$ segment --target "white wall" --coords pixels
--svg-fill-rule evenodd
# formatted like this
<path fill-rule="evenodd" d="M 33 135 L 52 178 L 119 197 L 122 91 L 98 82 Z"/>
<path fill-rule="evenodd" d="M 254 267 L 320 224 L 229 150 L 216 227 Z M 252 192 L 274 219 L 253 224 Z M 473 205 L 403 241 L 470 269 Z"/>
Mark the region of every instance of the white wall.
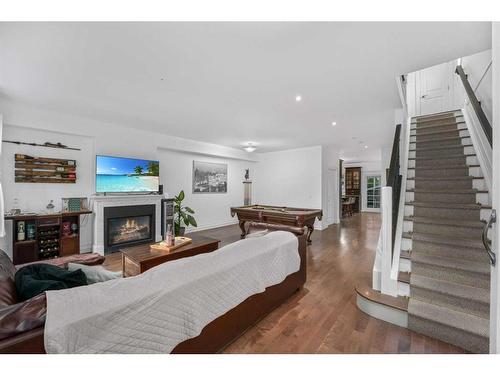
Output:
<path fill-rule="evenodd" d="M 231 175 L 242 180 L 244 172 L 240 167 L 250 160 L 256 161 L 259 157 L 237 149 L 129 128 L 85 118 L 77 117 L 21 105 L 0 99 L 0 111 L 3 115 L 4 130 L 3 139 L 9 139 L 42 143 L 46 141 L 59 142 L 72 146 L 82 148 L 82 151 L 59 150 L 12 145 L 4 143 L 1 157 L 2 173 L 2 182 L 6 203 L 6 209 L 11 209 L 14 197 L 19 198 L 22 209 L 32 211 L 43 210 L 51 198 L 59 208 L 62 197 L 79 196 L 89 196 L 94 193 L 95 154 L 122 156 L 158 160 L 163 150 L 189 152 L 193 155 L 231 160 Z M 78 163 L 77 172 L 78 183 L 74 184 L 14 184 L 13 170 L 13 155 L 17 152 L 40 156 L 68 157 L 76 159 Z M 233 197 L 219 206 L 213 206 L 214 196 L 205 195 L 194 202 L 199 207 L 211 207 L 213 219 L 209 219 L 201 208 L 201 225 L 225 225 L 228 216 L 227 202 L 237 202 Z M 92 240 L 90 217 L 82 226 L 81 247 L 82 251 L 90 251 Z M 169 196 L 177 193 L 178 188 L 184 184 L 169 183 L 169 173 L 180 173 L 172 170 L 168 165 L 165 171 L 160 163 L 160 178 L 169 184 L 174 191 L 164 190 Z M 0 247 L 11 253 L 10 244 L 11 240 L 10 236 L 0 240 Z M 237 204 L 243 204 L 243 192 Z M 9 225 L 6 229 L 10 235 L 12 229 Z"/>
<path fill-rule="evenodd" d="M 194 210 L 199 230 L 237 223 L 237 218 L 231 218 L 230 213 L 230 207 L 243 205 L 243 182 L 246 167 L 250 169 L 250 176 L 252 180 L 256 164 L 251 162 L 239 160 L 205 156 L 192 153 L 180 152 L 161 149 L 159 153 L 159 159 L 162 172 L 161 180 L 165 188 L 170 194 L 175 195 L 183 189 L 186 195 L 185 204 Z M 228 165 L 228 193 L 198 194 L 192 194 L 192 176 L 193 160 L 217 163 L 223 163 Z M 195 228 L 189 228 L 190 231 Z"/>
<path fill-rule="evenodd" d="M 472 88 L 475 89 L 481 79 L 492 59 L 492 50 L 487 50 L 479 53 L 461 58 L 460 62 L 463 67 Z M 492 97 L 492 69 L 490 68 L 487 72 L 476 91 L 476 95 L 486 116 L 491 124 L 492 120 L 492 108 L 493 104 Z M 454 102 L 456 108 L 463 108 L 467 97 L 461 79 L 457 74 L 453 74 L 454 94 Z M 455 66 L 458 62 L 458 61 L 454 62 Z"/>
<path fill-rule="evenodd" d="M 382 170 L 382 166 L 381 161 L 361 161 L 359 162 L 346 162 L 343 166 L 345 175 L 345 168 L 354 167 L 361 167 L 361 212 L 380 212 L 380 209 L 373 209 L 367 207 L 367 176 L 380 176 L 385 179 L 383 176 L 385 174 L 385 170 Z"/>
<path fill-rule="evenodd" d="M 272 152 L 259 154 L 259 162 L 254 174 L 255 178 L 254 191 L 254 202 L 257 204 L 268 204 L 281 206 L 285 206 L 309 208 L 322 208 L 322 146 L 309 147 L 276 152 Z M 321 223 L 316 222 L 316 228 L 321 229 Z"/>
<path fill-rule="evenodd" d="M 94 143 L 93 138 L 38 130 L 29 128 L 5 125 L 3 133 L 3 139 L 27 142 L 43 143 L 47 141 L 52 142 L 60 142 L 71 147 L 81 148 L 81 151 L 55 149 L 3 143 L 1 162 L 2 174 L 2 183 L 6 210 L 13 208 L 14 198 L 18 200 L 20 208 L 24 211 L 33 212 L 44 212 L 50 200 L 54 200 L 55 209 L 60 211 L 63 197 L 88 197 L 93 193 L 94 169 Z M 77 179 L 75 184 L 22 183 L 15 183 L 14 170 L 14 156 L 17 153 L 38 157 L 50 157 L 76 160 L 77 168 Z M 80 232 L 81 236 L 81 248 L 85 250 L 90 249 L 92 241 L 91 233 L 92 219 L 89 215 L 82 216 Z M 12 221 L 6 221 L 6 228 L 8 236 L 0 246 L 12 255 L 10 236 L 12 232 Z"/>

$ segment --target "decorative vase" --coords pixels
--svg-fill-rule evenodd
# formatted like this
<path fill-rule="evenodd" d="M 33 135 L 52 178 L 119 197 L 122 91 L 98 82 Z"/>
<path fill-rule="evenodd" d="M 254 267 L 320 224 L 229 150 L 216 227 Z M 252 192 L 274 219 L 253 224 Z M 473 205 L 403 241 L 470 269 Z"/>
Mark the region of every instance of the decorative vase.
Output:
<path fill-rule="evenodd" d="M 178 235 L 180 236 L 184 236 L 185 232 L 185 227 L 180 227 L 179 229 L 179 233 Z"/>

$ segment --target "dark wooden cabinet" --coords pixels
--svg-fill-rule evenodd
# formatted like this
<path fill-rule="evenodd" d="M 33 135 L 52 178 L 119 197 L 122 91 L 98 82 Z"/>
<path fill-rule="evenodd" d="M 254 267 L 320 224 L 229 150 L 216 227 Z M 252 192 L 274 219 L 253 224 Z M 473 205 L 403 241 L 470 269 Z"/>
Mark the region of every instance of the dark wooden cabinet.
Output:
<path fill-rule="evenodd" d="M 350 167 L 345 169 L 345 193 L 347 197 L 355 197 L 356 200 L 353 208 L 354 212 L 360 212 L 361 202 L 361 167 Z"/>
<path fill-rule="evenodd" d="M 5 219 L 13 221 L 13 231 L 12 235 L 13 247 L 13 260 L 14 264 L 22 264 L 40 260 L 77 254 L 80 252 L 80 215 L 85 214 L 90 214 L 92 211 L 82 211 L 80 212 L 66 212 L 54 214 L 40 215 L 28 215 L 6 216 Z M 20 228 L 24 234 L 24 238 L 19 239 L 18 235 Z"/>

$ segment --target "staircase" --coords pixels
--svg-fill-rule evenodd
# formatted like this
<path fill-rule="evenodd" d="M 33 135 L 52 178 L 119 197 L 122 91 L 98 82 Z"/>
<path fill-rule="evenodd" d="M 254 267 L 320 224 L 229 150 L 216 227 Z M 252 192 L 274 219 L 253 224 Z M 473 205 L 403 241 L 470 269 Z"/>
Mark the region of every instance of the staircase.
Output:
<path fill-rule="evenodd" d="M 489 330 L 490 264 L 481 240 L 481 231 L 490 212 L 488 191 L 463 118 L 460 110 L 413 118 L 411 126 L 404 222 L 403 227 L 401 270 L 412 272 L 400 277 L 400 294 L 409 295 L 408 314 L 408 329 L 442 340 L 476 353 L 487 353 L 489 349 Z"/>

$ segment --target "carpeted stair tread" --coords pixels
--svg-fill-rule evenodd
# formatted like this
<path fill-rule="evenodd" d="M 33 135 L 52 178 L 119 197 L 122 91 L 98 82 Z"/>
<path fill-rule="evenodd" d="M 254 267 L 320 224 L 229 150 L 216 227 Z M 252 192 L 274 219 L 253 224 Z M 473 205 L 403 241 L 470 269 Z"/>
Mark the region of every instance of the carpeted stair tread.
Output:
<path fill-rule="evenodd" d="M 412 206 L 438 208 L 462 209 L 469 209 L 467 210 L 476 209 L 478 210 L 483 209 L 491 209 L 491 206 L 481 205 L 482 204 L 458 203 L 454 203 L 432 202 L 418 202 L 412 201 L 414 202 L 406 202 L 405 205 Z"/>
<path fill-rule="evenodd" d="M 466 299 L 476 301 L 480 303 L 489 303 L 490 299 L 490 292 L 489 288 L 481 288 L 443 280 L 436 279 L 420 275 L 413 274 L 411 276 L 411 285 L 421 288 L 452 296 Z"/>
<path fill-rule="evenodd" d="M 421 188 L 417 189 L 409 189 L 405 190 L 408 192 L 419 193 L 427 193 L 446 194 L 450 194 L 448 193 L 457 194 L 473 194 L 484 193 L 488 193 L 488 191 L 486 190 L 470 189 L 455 189 L 451 191 L 447 189 L 442 188 L 440 189 L 436 189 Z"/>
<path fill-rule="evenodd" d="M 484 262 L 467 260 L 456 258 L 442 257 L 426 254 L 421 254 L 417 252 L 412 252 L 411 259 L 412 263 L 418 263 L 431 266 L 435 266 L 449 269 L 454 270 L 470 272 L 478 274 L 489 275 L 490 273 L 490 264 L 485 260 Z"/>
<path fill-rule="evenodd" d="M 436 138 L 429 140 L 425 140 L 411 141 L 410 139 L 410 144 L 421 144 L 425 143 L 434 142 L 434 143 L 439 142 L 451 140 L 456 140 L 470 138 L 470 135 L 461 135 L 459 136 L 447 136 Z M 410 137 L 413 136 L 413 137 L 417 135 L 410 135 Z M 472 145 L 467 145 L 470 146 Z"/>
<path fill-rule="evenodd" d="M 436 170 L 441 169 L 439 170 L 452 169 L 460 169 L 465 168 L 480 167 L 480 165 L 478 164 L 469 165 L 465 164 L 448 164 L 448 165 L 428 166 L 408 167 L 409 170 L 414 170 L 418 168 L 418 169 L 423 170 Z"/>
<path fill-rule="evenodd" d="M 404 272 L 400 271 L 398 274 L 398 281 L 404 283 L 410 283 L 411 275 L 411 273 L 409 272 Z"/>
<path fill-rule="evenodd" d="M 458 129 L 442 130 L 437 130 L 431 131 L 421 132 L 417 134 L 416 132 L 414 133 L 410 133 L 410 136 L 414 136 L 418 137 L 423 136 L 442 135 L 447 135 L 455 133 L 458 133 L 458 135 L 460 131 L 465 131 L 468 129 L 460 129 L 456 128 Z"/>
<path fill-rule="evenodd" d="M 440 151 L 447 150 L 462 149 L 466 147 L 471 147 L 471 145 L 465 145 L 461 144 L 459 145 L 452 145 L 436 147 L 420 147 L 412 150 L 408 150 L 411 152 L 412 151 L 424 152 L 425 151 Z"/>
<path fill-rule="evenodd" d="M 408 313 L 412 315 L 458 329 L 465 332 L 474 334 L 485 338 L 489 338 L 489 320 L 473 315 L 428 303 L 414 299 L 410 299 L 408 309 Z"/>
<path fill-rule="evenodd" d="M 400 252 L 400 258 L 403 259 L 411 259 L 411 253 L 410 251 L 402 250 Z"/>
<path fill-rule="evenodd" d="M 451 121 L 440 123 L 438 122 L 444 120 L 437 120 L 439 121 L 435 121 L 429 122 L 425 124 L 412 124 L 410 130 L 413 130 L 432 129 L 440 127 L 450 127 L 457 126 L 460 124 L 465 124 L 465 121 Z M 457 128 L 455 129 L 462 130 L 468 130 L 465 128 Z"/>
<path fill-rule="evenodd" d="M 439 119 L 445 117 L 445 118 L 452 117 L 463 116 L 463 115 L 460 109 L 455 109 L 457 110 L 444 111 L 442 112 L 425 115 L 421 115 L 412 117 L 411 120 L 414 121 L 414 120 L 419 122 L 424 121 L 431 119 Z"/>
<path fill-rule="evenodd" d="M 480 179 L 484 179 L 484 177 L 468 176 L 444 176 L 442 177 L 410 177 L 406 179 L 408 180 L 412 180 L 433 181 L 439 181 L 444 180 L 448 181 L 461 180 L 469 180 Z"/>
<path fill-rule="evenodd" d="M 408 160 L 417 160 L 415 161 L 424 160 L 433 160 L 452 159 L 457 159 L 464 158 L 470 156 L 476 156 L 475 152 L 474 154 L 469 154 L 465 155 L 465 154 L 456 155 L 436 156 L 425 156 L 409 157 Z"/>
<path fill-rule="evenodd" d="M 412 216 L 406 216 L 403 220 L 422 223 L 438 225 L 461 226 L 466 226 L 470 227 L 483 228 L 485 223 L 482 221 L 472 220 L 450 219 L 436 218 L 432 217 L 418 216 L 420 217 Z M 441 234 L 437 236 L 442 237 Z"/>
<path fill-rule="evenodd" d="M 435 234 L 420 233 L 408 232 L 404 232 L 404 238 L 411 239 L 416 241 L 420 241 L 452 246 L 460 247 L 464 247 L 473 249 L 484 250 L 484 245 L 480 239 L 474 240 L 476 239 L 453 237 L 449 237 L 441 235 Z"/>

